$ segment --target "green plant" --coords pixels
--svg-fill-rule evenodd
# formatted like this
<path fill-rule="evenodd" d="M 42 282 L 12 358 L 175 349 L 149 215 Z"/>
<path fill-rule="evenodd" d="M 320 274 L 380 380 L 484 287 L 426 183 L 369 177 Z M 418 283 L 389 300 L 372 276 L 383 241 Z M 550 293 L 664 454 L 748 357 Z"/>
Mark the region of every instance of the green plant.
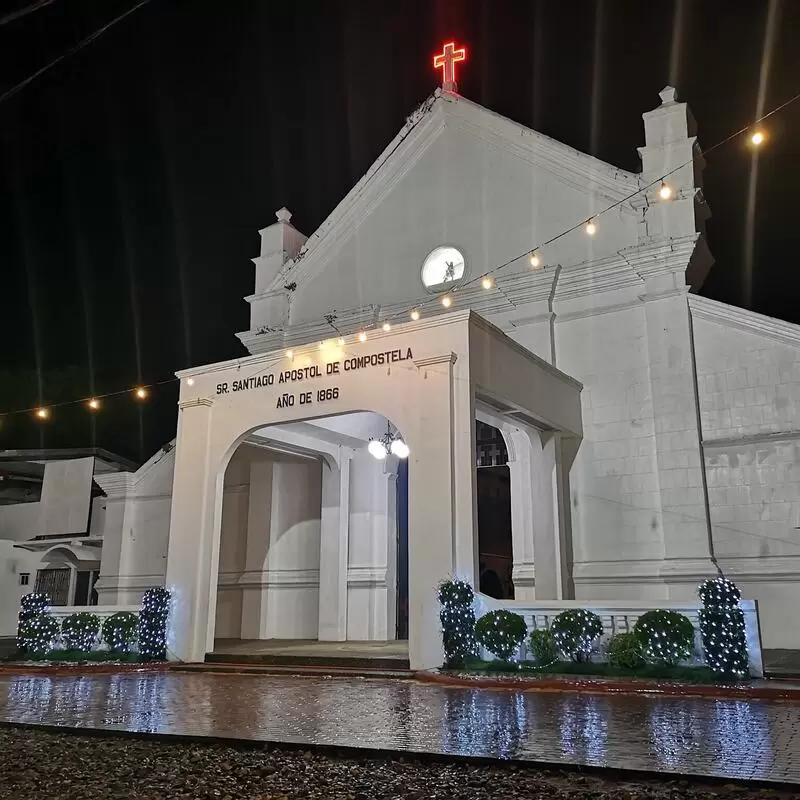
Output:
<path fill-rule="evenodd" d="M 530 637 L 530 649 L 537 664 L 542 665 L 546 665 L 551 664 L 557 660 L 557 649 L 554 637 L 551 631 L 547 629 L 539 629 L 532 631 Z"/>
<path fill-rule="evenodd" d="M 18 616 L 17 641 L 17 645 L 20 650 L 25 651 L 29 650 L 29 643 L 26 637 L 23 633 L 23 629 L 29 621 L 45 612 L 50 603 L 50 598 L 46 593 L 32 592 L 22 597 L 20 603 L 20 610 Z"/>
<path fill-rule="evenodd" d="M 157 587 L 147 590 L 143 595 L 139 621 L 139 651 L 145 658 L 153 660 L 162 660 L 166 658 L 167 623 L 169 615 L 170 592 L 162 587 Z"/>
<path fill-rule="evenodd" d="M 455 580 L 446 580 L 439 585 L 437 594 L 440 606 L 440 617 L 444 655 L 444 666 L 448 668 L 458 668 L 462 666 L 465 658 L 476 655 L 474 600 L 474 591 L 471 585 L 463 581 Z"/>
<path fill-rule="evenodd" d="M 497 610 L 487 613 L 478 620 L 475 627 L 475 634 L 478 642 L 498 658 L 507 661 L 513 656 L 525 638 L 527 631 L 527 626 L 522 616 L 505 610 Z"/>
<path fill-rule="evenodd" d="M 553 635 L 557 649 L 565 656 L 576 661 L 582 661 L 591 650 L 603 631 L 601 619 L 595 613 L 582 609 L 563 611 L 553 621 L 550 629 Z"/>
<path fill-rule="evenodd" d="M 36 655 L 42 655 L 50 651 L 59 633 L 59 623 L 51 614 L 41 613 L 26 620 L 20 627 L 20 639 L 25 642 L 25 650 Z"/>
<path fill-rule="evenodd" d="M 694 629 L 690 620 L 685 616 L 677 612 L 669 610 L 658 609 L 644 613 L 637 621 L 634 627 L 634 632 L 640 644 L 646 662 L 676 665 L 690 657 L 693 651 Z"/>
<path fill-rule="evenodd" d="M 639 668 L 645 664 L 639 640 L 633 632 L 621 633 L 612 637 L 609 643 L 608 654 L 609 663 L 614 667 L 630 670 L 634 670 Z"/>
<path fill-rule="evenodd" d="M 100 629 L 100 621 L 99 617 L 88 612 L 81 612 L 72 614 L 64 619 L 61 626 L 61 635 L 64 648 L 68 650 L 76 650 L 86 652 L 91 651 L 95 646 Z"/>
<path fill-rule="evenodd" d="M 125 653 L 129 652 L 138 635 L 138 618 L 136 614 L 129 612 L 118 612 L 104 620 L 102 627 L 102 638 L 112 653 Z"/>
<path fill-rule="evenodd" d="M 742 677 L 748 674 L 749 668 L 744 614 L 739 605 L 741 594 L 734 583 L 720 576 L 703 582 L 698 589 L 698 594 L 703 605 L 699 615 L 700 629 L 706 663 L 718 675 Z"/>

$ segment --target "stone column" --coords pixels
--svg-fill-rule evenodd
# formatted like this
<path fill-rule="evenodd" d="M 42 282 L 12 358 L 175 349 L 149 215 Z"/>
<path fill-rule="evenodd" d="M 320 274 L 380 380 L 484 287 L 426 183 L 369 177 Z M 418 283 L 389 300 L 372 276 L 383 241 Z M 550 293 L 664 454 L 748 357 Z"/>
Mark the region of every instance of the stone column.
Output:
<path fill-rule="evenodd" d="M 179 403 L 177 444 L 166 577 L 166 586 L 173 594 L 168 636 L 168 648 L 170 657 L 186 661 L 202 661 L 213 644 L 213 609 L 210 609 L 212 578 L 215 584 L 218 565 L 218 548 L 215 543 L 214 516 L 217 477 L 209 463 L 209 443 L 212 401 L 204 398 Z M 221 509 L 221 490 L 218 504 Z"/>
<path fill-rule="evenodd" d="M 506 441 L 509 457 L 512 545 L 514 596 L 516 600 L 531 602 L 535 599 L 533 522 L 531 460 L 532 451 L 528 435 L 519 429 L 501 431 Z"/>
<path fill-rule="evenodd" d="M 475 583 L 477 562 L 474 439 L 474 401 L 469 380 L 454 380 L 453 369 L 455 354 L 416 360 L 419 371 L 419 421 L 411 452 L 409 470 L 409 653 L 412 670 L 441 666 L 443 658 L 439 628 L 436 588 L 440 580 L 454 575 Z"/>
<path fill-rule="evenodd" d="M 347 637 L 347 578 L 350 510 L 350 473 L 352 449 L 341 447 L 337 465 L 333 458 L 326 458 L 323 462 L 319 589 L 319 640 L 324 641 L 345 641 Z"/>

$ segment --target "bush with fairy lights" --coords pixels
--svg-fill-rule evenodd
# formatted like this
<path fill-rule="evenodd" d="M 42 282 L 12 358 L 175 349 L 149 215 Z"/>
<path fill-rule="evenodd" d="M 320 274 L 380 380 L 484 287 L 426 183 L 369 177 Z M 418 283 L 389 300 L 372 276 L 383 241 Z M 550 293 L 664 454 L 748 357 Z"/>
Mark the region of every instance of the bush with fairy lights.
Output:
<path fill-rule="evenodd" d="M 599 616 L 590 611 L 582 609 L 563 611 L 553 621 L 550 629 L 553 635 L 557 650 L 566 657 L 577 662 L 585 661 L 603 632 L 602 622 Z"/>
<path fill-rule="evenodd" d="M 487 613 L 478 620 L 475 627 L 475 636 L 479 643 L 500 660 L 509 661 L 517 651 L 527 635 L 527 626 L 522 616 L 505 610 L 498 610 Z"/>
<path fill-rule="evenodd" d="M 634 633 L 639 641 L 644 658 L 648 663 L 676 666 L 691 656 L 694 645 L 694 629 L 692 623 L 686 616 L 671 610 L 658 609 L 647 612 L 639 617 L 634 627 Z"/>
<path fill-rule="evenodd" d="M 137 638 L 139 622 L 136 614 L 129 612 L 118 612 L 105 619 L 102 626 L 102 639 L 112 653 L 129 653 Z"/>
<path fill-rule="evenodd" d="M 614 635 L 609 642 L 608 651 L 608 662 L 614 667 L 629 670 L 636 670 L 645 664 L 640 642 L 634 632 L 627 632 Z"/>
<path fill-rule="evenodd" d="M 744 614 L 739 605 L 741 595 L 737 586 L 731 581 L 721 576 L 703 582 L 698 589 L 698 594 L 703 607 L 700 612 L 700 629 L 706 663 L 713 672 L 722 676 L 743 677 L 749 673 L 749 663 L 746 638 Z"/>
<path fill-rule="evenodd" d="M 143 658 L 151 660 L 164 660 L 166 656 L 166 646 L 167 624 L 169 614 L 170 592 L 162 587 L 148 589 L 143 595 L 139 621 L 139 652 Z"/>
<path fill-rule="evenodd" d="M 19 637 L 24 643 L 24 651 L 39 657 L 45 655 L 53 649 L 59 634 L 59 623 L 51 614 L 41 613 L 28 619 L 20 626 Z"/>
<path fill-rule="evenodd" d="M 100 620 L 97 615 L 86 612 L 78 612 L 70 615 L 63 620 L 61 628 L 61 637 L 62 643 L 67 650 L 75 650 L 83 652 L 91 651 L 97 642 L 98 635 L 100 630 Z"/>
<path fill-rule="evenodd" d="M 446 580 L 439 585 L 437 594 L 440 607 L 440 617 L 444 654 L 444 667 L 449 668 L 460 668 L 466 658 L 475 656 L 477 651 L 475 637 L 474 590 L 470 584 L 459 580 Z"/>
<path fill-rule="evenodd" d="M 17 641 L 17 647 L 22 651 L 27 651 L 30 649 L 28 640 L 24 634 L 23 629 L 29 621 L 44 613 L 50 604 L 50 598 L 46 593 L 36 592 L 31 592 L 22 597 L 20 604 L 20 610 L 18 616 Z"/>

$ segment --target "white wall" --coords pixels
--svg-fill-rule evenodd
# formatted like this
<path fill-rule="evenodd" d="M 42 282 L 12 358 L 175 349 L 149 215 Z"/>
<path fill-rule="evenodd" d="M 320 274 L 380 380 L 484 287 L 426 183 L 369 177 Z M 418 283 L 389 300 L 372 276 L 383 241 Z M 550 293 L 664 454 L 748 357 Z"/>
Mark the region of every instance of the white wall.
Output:
<path fill-rule="evenodd" d="M 14 548 L 13 542 L 6 540 L 0 540 L 0 637 L 16 635 L 18 611 L 21 599 L 25 594 L 34 591 L 37 571 L 40 564 L 40 554 Z M 23 586 L 19 585 L 20 573 L 30 573 L 29 585 Z"/>
<path fill-rule="evenodd" d="M 751 332 L 724 322 L 722 304 L 697 303 L 694 325 L 700 407 L 703 431 L 706 474 L 715 552 L 723 568 L 741 587 L 745 596 L 759 599 L 764 647 L 800 647 L 800 632 L 796 624 L 795 609 L 800 605 L 800 408 L 800 349 L 758 329 L 775 321 L 730 308 L 739 323 L 751 323 Z M 704 310 L 720 314 L 715 321 L 703 317 Z M 794 328 L 800 338 L 800 327 L 786 326 L 787 340 Z"/>

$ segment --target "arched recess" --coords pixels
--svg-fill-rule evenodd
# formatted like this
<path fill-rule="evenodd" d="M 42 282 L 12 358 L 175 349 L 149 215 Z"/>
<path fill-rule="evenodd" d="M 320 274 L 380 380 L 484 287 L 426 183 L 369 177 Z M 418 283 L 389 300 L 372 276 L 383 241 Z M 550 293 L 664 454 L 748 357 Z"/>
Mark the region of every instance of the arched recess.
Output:
<path fill-rule="evenodd" d="M 396 638 L 398 626 L 398 570 L 407 554 L 401 551 L 400 518 L 407 515 L 398 514 L 399 459 L 391 456 L 379 462 L 367 452 L 368 439 L 380 437 L 387 429 L 403 438 L 403 432 L 375 412 L 358 411 L 282 424 L 259 426 L 241 434 L 225 456 L 215 484 L 221 508 L 214 524 L 219 542 L 216 581 L 209 611 L 213 616 L 215 648 L 223 652 L 234 643 L 229 640 L 386 640 Z"/>
<path fill-rule="evenodd" d="M 54 605 L 76 605 L 80 606 L 97 604 L 97 594 L 93 587 L 100 570 L 100 549 L 71 543 L 59 543 L 42 552 L 35 582 L 35 591 L 47 593 Z"/>

